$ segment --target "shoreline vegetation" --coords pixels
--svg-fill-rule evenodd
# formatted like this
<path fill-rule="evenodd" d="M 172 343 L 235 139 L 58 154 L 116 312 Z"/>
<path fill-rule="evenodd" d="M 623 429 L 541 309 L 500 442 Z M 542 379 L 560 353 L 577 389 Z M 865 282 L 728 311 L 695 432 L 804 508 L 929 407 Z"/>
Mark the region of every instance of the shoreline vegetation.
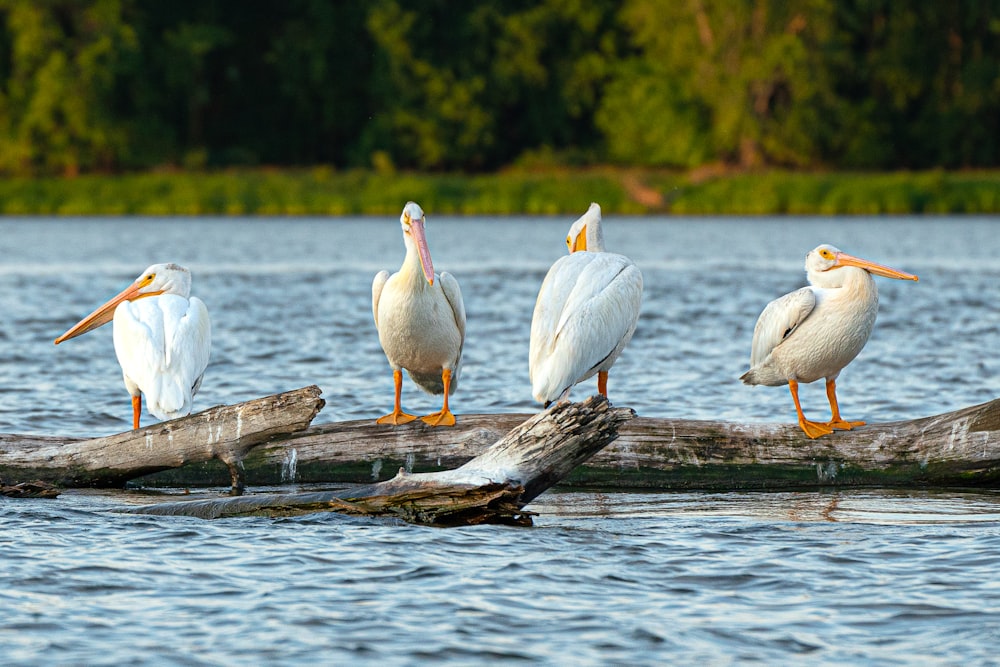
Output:
<path fill-rule="evenodd" d="M 124 215 L 169 216 L 310 216 L 395 215 L 406 200 L 416 200 L 433 215 L 562 215 L 578 213 L 591 201 L 598 201 L 609 214 L 718 215 L 805 215 L 1000 214 L 1000 170 L 859 172 L 731 171 L 721 168 L 686 172 L 608 167 L 521 169 L 474 175 L 350 170 L 340 171 L 324 166 L 292 169 L 247 168 L 212 171 L 167 170 L 125 174 L 0 180 L 0 216 L 111 216 Z"/>

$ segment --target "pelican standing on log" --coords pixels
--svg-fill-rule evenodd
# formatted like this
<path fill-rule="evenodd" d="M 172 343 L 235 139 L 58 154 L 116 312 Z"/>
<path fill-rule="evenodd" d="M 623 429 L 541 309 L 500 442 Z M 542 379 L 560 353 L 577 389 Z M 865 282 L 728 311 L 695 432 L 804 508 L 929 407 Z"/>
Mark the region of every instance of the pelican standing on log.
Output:
<path fill-rule="evenodd" d="M 553 401 L 566 399 L 573 385 L 598 374 L 598 392 L 606 397 L 608 372 L 633 335 L 639 314 L 643 285 L 641 273 L 632 261 L 623 255 L 606 252 L 601 225 L 601 207 L 593 202 L 586 213 L 573 223 L 566 240 L 570 254 L 557 260 L 549 270 L 540 288 L 532 318 L 529 352 L 529 376 L 534 398 L 547 407 Z"/>
<path fill-rule="evenodd" d="M 125 385 L 132 398 L 134 430 L 139 428 L 142 398 L 145 394 L 148 411 L 160 420 L 173 419 L 191 414 L 193 397 L 200 387 L 210 354 L 211 340 L 209 315 L 205 305 L 199 298 L 190 296 L 191 275 L 188 269 L 172 263 L 151 265 L 129 286 L 55 340 L 56 345 L 99 327 L 113 319 L 113 338 L 116 355 L 122 368 Z"/>
<path fill-rule="evenodd" d="M 466 315 L 458 281 L 450 273 L 435 274 L 425 234 L 425 216 L 420 206 L 412 201 L 406 204 L 400 218 L 406 251 L 405 257 L 399 271 L 391 275 L 385 269 L 375 276 L 372 287 L 373 314 L 381 346 L 393 371 L 395 398 L 393 411 L 377 420 L 380 424 L 402 424 L 414 420 L 415 416 L 402 412 L 401 403 L 402 369 L 406 370 L 416 385 L 432 394 L 444 394 L 443 405 L 439 412 L 421 417 L 422 421 L 433 426 L 455 424 L 455 418 L 449 408 L 449 396 L 457 387 L 460 372 L 466 325 Z"/>
<path fill-rule="evenodd" d="M 866 422 L 845 420 L 841 417 L 836 395 L 836 380 L 841 370 L 851 362 L 866 344 L 875 323 L 878 305 L 877 286 L 871 274 L 897 279 L 918 281 L 917 276 L 851 256 L 830 245 L 823 244 L 806 255 L 805 267 L 810 285 L 785 295 L 769 303 L 758 318 L 754 331 L 749 371 L 739 378 L 747 385 L 789 386 L 801 428 L 809 438 L 816 438 L 838 429 L 849 430 Z M 812 383 L 821 378 L 826 378 L 826 391 L 831 410 L 831 421 L 824 423 L 806 420 L 797 394 L 799 383 Z"/>

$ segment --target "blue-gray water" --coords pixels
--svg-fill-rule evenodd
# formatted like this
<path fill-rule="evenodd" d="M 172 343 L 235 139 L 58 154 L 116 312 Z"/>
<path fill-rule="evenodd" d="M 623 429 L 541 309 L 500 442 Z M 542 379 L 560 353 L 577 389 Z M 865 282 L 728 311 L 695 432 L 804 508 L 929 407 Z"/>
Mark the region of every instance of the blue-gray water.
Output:
<path fill-rule="evenodd" d="M 0 661 L 4 664 L 479 664 L 487 662 L 561 664 L 995 664 L 1000 630 L 1000 496 L 993 492 L 844 490 L 813 493 L 647 494 L 546 493 L 533 503 L 537 527 L 436 529 L 333 515 L 215 521 L 116 514 L 115 508 L 151 499 L 139 491 L 71 491 L 54 500 L 0 500 Z M 0 219 L 0 432 L 93 436 L 129 429 L 131 412 L 107 327 L 56 347 L 52 340 L 154 261 L 177 261 L 193 269 L 195 290 L 213 313 L 213 353 L 196 410 L 316 383 L 328 402 L 316 422 L 375 417 L 391 408 L 392 380 L 371 321 L 370 284 L 376 270 L 397 268 L 403 253 L 398 221 L 385 219 L 155 219 Z M 610 399 L 648 416 L 789 422 L 794 414 L 786 388 L 746 388 L 736 379 L 746 366 L 754 321 L 768 300 L 802 285 L 804 253 L 821 242 L 921 276 L 918 284 L 878 279 L 882 303 L 873 338 L 838 382 L 844 417 L 882 422 L 938 413 L 1000 397 L 1000 220 L 980 218 L 634 219 L 605 214 L 608 245 L 634 258 L 646 278 L 643 311 L 635 338 L 610 374 Z M 548 265 L 564 252 L 563 239 L 571 219 L 441 219 L 429 211 L 428 234 L 436 268 L 458 276 L 469 315 L 464 370 L 452 407 L 458 412 L 532 411 L 526 368 L 528 329 L 535 294 Z M 805 413 L 824 419 L 827 409 L 822 385 L 802 389 Z M 417 413 L 437 410 L 438 401 L 405 384 L 403 405 Z M 589 383 L 572 393 L 578 399 L 593 391 Z"/>

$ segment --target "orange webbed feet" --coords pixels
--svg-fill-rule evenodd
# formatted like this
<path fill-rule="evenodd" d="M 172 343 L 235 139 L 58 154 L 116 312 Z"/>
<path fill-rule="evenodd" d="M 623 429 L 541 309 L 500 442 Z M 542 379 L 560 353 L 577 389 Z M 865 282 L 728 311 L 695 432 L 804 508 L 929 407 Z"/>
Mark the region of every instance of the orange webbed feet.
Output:
<path fill-rule="evenodd" d="M 420 419 L 427 424 L 431 426 L 454 426 L 456 422 L 455 416 L 448 410 L 442 410 L 442 411 L 421 417 Z"/>
<path fill-rule="evenodd" d="M 832 434 L 833 428 L 826 424 L 803 419 L 799 421 L 799 425 L 803 432 L 811 439 L 815 439 L 824 435 Z"/>
<path fill-rule="evenodd" d="M 837 420 L 832 420 L 825 424 L 833 429 L 842 430 L 851 430 L 856 427 L 865 425 L 866 421 L 848 421 L 841 419 Z"/>
<path fill-rule="evenodd" d="M 376 420 L 376 424 L 384 424 L 399 425 L 411 422 L 417 418 L 415 415 L 408 414 L 400 410 L 394 410 L 394 411 L 381 417 Z"/>

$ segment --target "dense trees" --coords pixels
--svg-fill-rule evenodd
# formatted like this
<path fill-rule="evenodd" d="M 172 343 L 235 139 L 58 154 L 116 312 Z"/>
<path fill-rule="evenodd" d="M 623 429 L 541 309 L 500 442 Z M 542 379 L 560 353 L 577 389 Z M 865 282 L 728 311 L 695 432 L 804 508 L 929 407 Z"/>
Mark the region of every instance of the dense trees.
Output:
<path fill-rule="evenodd" d="M 708 163 L 850 168 L 953 168 L 1000 165 L 1000 0 L 906 3 L 883 0 L 444 0 L 339 0 L 0 0 L 0 173 L 22 175 L 139 169 L 163 165 L 194 167 L 251 164 L 361 166 L 379 169 L 491 170 L 514 162 L 692 167 Z"/>

